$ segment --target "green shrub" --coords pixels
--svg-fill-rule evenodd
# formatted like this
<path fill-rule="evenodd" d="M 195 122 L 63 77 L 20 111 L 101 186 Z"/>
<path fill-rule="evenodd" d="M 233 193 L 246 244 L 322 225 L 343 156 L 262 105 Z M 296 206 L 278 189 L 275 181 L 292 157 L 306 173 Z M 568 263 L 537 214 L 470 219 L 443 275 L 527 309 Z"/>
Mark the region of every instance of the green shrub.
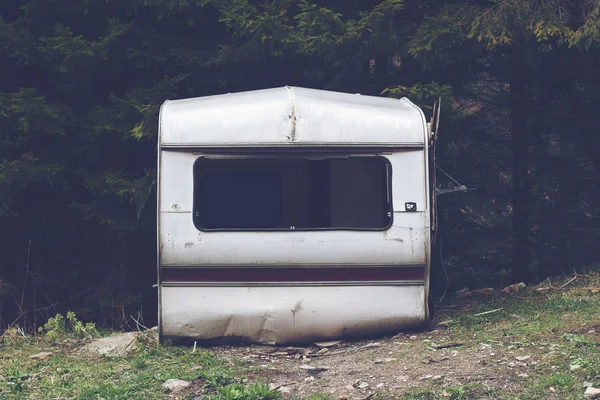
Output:
<path fill-rule="evenodd" d="M 54 317 L 52 317 L 43 325 L 45 326 L 39 328 L 39 332 L 46 335 L 49 339 L 54 339 L 62 337 L 74 337 L 81 338 L 89 336 L 99 336 L 99 333 L 96 328 L 95 323 L 92 322 L 84 323 L 77 319 L 76 315 L 72 311 L 68 311 L 65 319 L 64 315 L 58 314 Z"/>

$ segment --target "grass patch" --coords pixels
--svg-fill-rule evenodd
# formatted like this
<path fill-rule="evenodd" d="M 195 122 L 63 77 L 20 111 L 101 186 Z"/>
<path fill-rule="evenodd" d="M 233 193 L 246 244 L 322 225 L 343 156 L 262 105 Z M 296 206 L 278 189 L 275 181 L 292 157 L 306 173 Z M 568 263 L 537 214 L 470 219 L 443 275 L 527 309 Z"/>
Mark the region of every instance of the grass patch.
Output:
<path fill-rule="evenodd" d="M 444 341 L 465 343 L 455 350 L 477 356 L 471 359 L 487 370 L 484 375 L 439 382 L 421 381 L 411 375 L 410 384 L 418 383 L 421 387 L 390 392 L 385 390 L 374 392 L 374 387 L 363 393 L 374 400 L 396 398 L 407 400 L 520 399 L 584 399 L 584 381 L 600 387 L 600 275 L 592 273 L 561 288 L 567 280 L 545 282 L 504 299 L 470 300 L 453 300 L 453 310 L 438 312 L 436 320 L 449 322 L 438 326 L 438 334 L 422 333 L 411 342 L 410 351 L 423 355 L 418 359 L 439 358 L 432 353 L 431 346 Z M 167 345 L 160 346 L 150 340 L 140 339 L 131 355 L 124 357 L 101 357 L 75 351 L 94 326 L 80 324 L 73 316 L 63 319 L 56 317 L 45 328 L 46 336 L 31 338 L 16 330 L 5 333 L 0 354 L 0 399 L 56 398 L 97 399 L 169 399 L 161 385 L 170 378 L 189 380 L 192 384 L 179 399 L 238 400 L 278 399 L 282 395 L 252 377 L 269 376 L 254 373 L 263 367 L 247 365 L 238 359 L 223 359 L 218 352 Z M 315 385 L 312 389 L 315 393 L 303 398 L 307 400 L 329 400 L 337 397 L 323 392 L 334 389 L 333 380 L 323 386 Z M 356 363 L 373 363 L 370 352 L 350 352 L 346 353 Z M 389 350 L 402 348 L 383 338 L 380 342 Z M 52 351 L 52 356 L 32 359 L 32 355 L 44 351 Z M 462 367 L 458 364 L 446 372 L 449 379 Z M 288 365 L 288 374 L 297 371 L 298 364 L 293 362 Z M 452 352 L 446 352 L 450 360 L 440 362 L 452 362 Z M 548 286 L 552 289 L 540 291 L 535 289 Z M 495 312 L 478 315 L 491 310 Z M 277 364 L 284 369 L 286 364 Z"/>
<path fill-rule="evenodd" d="M 27 340 L 4 349 L 0 361 L 0 398 L 12 399 L 25 398 L 60 398 L 128 400 L 133 399 L 156 399 L 167 398 L 165 391 L 161 386 L 166 380 L 173 378 L 187 380 L 194 383 L 187 399 L 200 395 L 204 398 L 218 400 L 238 400 L 275 399 L 279 397 L 279 392 L 271 392 L 267 386 L 258 384 L 246 385 L 241 383 L 238 372 L 240 368 L 225 362 L 210 352 L 179 347 L 138 345 L 134 354 L 126 357 L 106 357 L 74 352 L 73 349 L 58 347 L 48 340 Z M 31 355 L 42 350 L 49 350 L 54 353 L 49 357 L 41 359 L 30 359 Z"/>
<path fill-rule="evenodd" d="M 448 400 L 487 399 L 494 399 L 499 398 L 496 390 L 492 388 L 488 388 L 478 384 L 468 384 L 466 385 L 460 385 L 452 387 L 439 388 L 413 389 L 404 394 L 401 400 L 439 400 L 443 399 Z"/>

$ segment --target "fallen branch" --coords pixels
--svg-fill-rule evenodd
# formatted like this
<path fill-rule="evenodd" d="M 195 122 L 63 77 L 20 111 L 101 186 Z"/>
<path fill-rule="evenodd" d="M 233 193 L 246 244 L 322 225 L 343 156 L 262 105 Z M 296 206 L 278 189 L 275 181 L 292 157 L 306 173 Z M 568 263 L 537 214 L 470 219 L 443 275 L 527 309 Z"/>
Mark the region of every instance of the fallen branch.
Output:
<path fill-rule="evenodd" d="M 480 316 L 489 314 L 497 312 L 503 309 L 501 308 L 493 310 L 492 310 L 472 315 L 475 316 Z"/>
<path fill-rule="evenodd" d="M 577 279 L 578 275 L 575 275 L 575 276 L 563 285 L 562 284 L 561 289 L 565 287 L 571 283 L 575 280 Z"/>
<path fill-rule="evenodd" d="M 294 385 L 299 383 L 301 381 L 292 381 L 292 382 L 280 384 L 279 385 L 271 384 L 269 385 L 269 389 L 272 390 L 277 390 L 282 387 Z"/>
<path fill-rule="evenodd" d="M 448 343 L 444 344 L 431 346 L 432 349 L 436 349 L 436 350 L 448 348 L 458 347 L 464 345 L 464 343 L 462 342 L 451 342 L 453 343 Z"/>

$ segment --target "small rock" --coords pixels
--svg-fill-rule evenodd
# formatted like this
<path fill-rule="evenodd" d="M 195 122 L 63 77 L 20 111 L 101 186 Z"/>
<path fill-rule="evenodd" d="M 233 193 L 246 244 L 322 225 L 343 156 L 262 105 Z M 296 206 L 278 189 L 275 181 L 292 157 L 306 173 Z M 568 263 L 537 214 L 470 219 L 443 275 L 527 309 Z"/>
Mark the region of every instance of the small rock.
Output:
<path fill-rule="evenodd" d="M 316 354 L 321 355 L 326 353 L 330 350 L 327 348 L 323 348 L 319 350 Z"/>
<path fill-rule="evenodd" d="M 32 359 L 44 359 L 49 357 L 54 353 L 50 352 L 41 352 L 30 356 L 29 358 Z"/>
<path fill-rule="evenodd" d="M 578 364 L 572 364 L 573 365 L 570 365 L 569 369 L 571 370 L 569 371 L 574 371 L 579 369 L 582 367 Z"/>
<path fill-rule="evenodd" d="M 518 356 L 516 358 L 515 356 L 516 360 L 521 361 L 525 361 L 531 358 L 531 356 L 529 355 L 525 356 Z"/>
<path fill-rule="evenodd" d="M 590 382 L 584 381 L 583 384 L 583 386 L 584 388 L 591 387 L 594 385 Z"/>
<path fill-rule="evenodd" d="M 162 384 L 162 387 L 168 391 L 175 393 L 179 392 L 184 389 L 190 386 L 191 386 L 191 382 L 183 380 L 177 379 L 170 379 L 168 380 Z"/>
<path fill-rule="evenodd" d="M 433 380 L 437 380 L 442 379 L 442 376 L 440 375 L 435 375 L 437 376 L 433 376 L 432 379 Z"/>
<path fill-rule="evenodd" d="M 414 335 L 413 335 L 409 337 L 409 339 L 414 340 L 418 337 Z"/>
<path fill-rule="evenodd" d="M 276 390 L 283 394 L 289 393 L 293 390 L 290 387 L 286 386 L 281 386 Z"/>
<path fill-rule="evenodd" d="M 432 375 L 424 375 L 426 376 L 422 376 L 417 379 L 419 380 L 424 380 L 429 379 L 433 377 Z"/>
<path fill-rule="evenodd" d="M 385 386 L 385 383 L 380 383 L 376 385 L 376 388 L 381 388 Z"/>
<path fill-rule="evenodd" d="M 309 376 L 305 378 L 304 381 L 307 382 L 311 382 L 316 380 L 316 378 L 312 376 Z"/>
<path fill-rule="evenodd" d="M 586 398 L 593 399 L 600 398 L 600 390 L 599 388 L 595 388 L 591 386 L 590 386 L 586 388 L 585 394 Z"/>
<path fill-rule="evenodd" d="M 462 296 L 470 292 L 470 289 L 467 287 L 465 287 L 455 292 L 456 295 L 461 296 Z"/>
<path fill-rule="evenodd" d="M 376 342 L 374 343 L 370 343 L 364 346 L 364 348 L 380 347 L 381 345 L 381 343 L 380 342 Z"/>
<path fill-rule="evenodd" d="M 331 341 L 327 342 L 319 342 L 315 343 L 316 346 L 324 348 L 331 347 L 338 345 L 342 341 Z"/>
<path fill-rule="evenodd" d="M 383 361 L 384 363 L 388 363 L 397 361 L 397 358 L 386 358 Z"/>
<path fill-rule="evenodd" d="M 124 356 L 131 352 L 136 342 L 136 332 L 125 332 L 117 335 L 96 339 L 83 347 L 83 350 L 110 357 L 115 356 Z"/>
<path fill-rule="evenodd" d="M 519 374 L 518 377 L 525 378 L 529 377 L 530 376 L 526 373 L 521 373 L 523 374 Z"/>
<path fill-rule="evenodd" d="M 365 382 L 360 382 L 357 387 L 360 389 L 365 389 L 369 387 L 369 384 Z"/>

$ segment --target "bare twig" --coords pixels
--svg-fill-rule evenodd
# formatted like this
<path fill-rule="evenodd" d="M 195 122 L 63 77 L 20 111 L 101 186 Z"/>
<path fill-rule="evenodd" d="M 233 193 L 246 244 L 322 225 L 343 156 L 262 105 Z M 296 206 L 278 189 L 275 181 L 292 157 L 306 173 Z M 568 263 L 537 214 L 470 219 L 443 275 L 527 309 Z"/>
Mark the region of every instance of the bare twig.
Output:
<path fill-rule="evenodd" d="M 449 343 L 431 346 L 432 349 L 436 349 L 437 350 L 441 349 L 458 347 L 464 345 L 464 343 L 460 342 L 453 342 Z"/>
<path fill-rule="evenodd" d="M 562 284 L 561 289 L 565 287 L 577 279 L 578 275 L 576 274 L 575 276 L 563 285 Z"/>
<path fill-rule="evenodd" d="M 497 312 L 503 309 L 501 308 L 492 310 L 489 311 L 483 312 L 476 314 L 472 315 L 475 316 L 480 316 L 489 314 Z"/>
<path fill-rule="evenodd" d="M 138 313 L 138 317 L 136 320 L 131 314 L 130 317 L 136 324 L 136 326 L 137 330 L 141 332 L 142 330 L 139 328 L 141 327 L 145 330 L 146 330 L 150 329 L 146 327 L 143 323 L 139 322 L 140 317 Z"/>

